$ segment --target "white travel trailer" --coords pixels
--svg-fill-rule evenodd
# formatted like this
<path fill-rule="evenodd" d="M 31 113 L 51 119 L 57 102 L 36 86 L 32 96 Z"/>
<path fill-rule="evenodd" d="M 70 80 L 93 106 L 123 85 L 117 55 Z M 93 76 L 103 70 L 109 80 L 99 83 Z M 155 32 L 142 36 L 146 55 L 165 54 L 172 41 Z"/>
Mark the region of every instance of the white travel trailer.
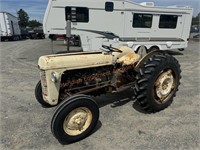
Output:
<path fill-rule="evenodd" d="M 20 28 L 18 24 L 18 18 L 14 16 L 9 13 L 5 12 L 0 12 L 0 36 L 2 41 L 7 40 L 5 39 L 10 40 L 19 40 L 21 36 L 21 33 Z"/>
<path fill-rule="evenodd" d="M 116 46 L 120 44 L 129 46 L 135 51 L 139 49 L 142 44 L 149 50 L 153 50 L 158 49 L 162 50 L 173 49 L 184 49 L 188 43 L 193 10 L 191 7 L 177 7 L 179 6 L 160 7 L 154 6 L 154 2 L 146 2 L 139 4 L 126 0 L 54 0 L 50 0 L 47 7 L 43 24 L 44 32 L 47 34 L 66 34 L 66 28 L 67 24 L 66 21 L 70 19 L 71 23 L 72 34 L 80 35 L 83 51 L 99 50 L 102 44 Z"/>

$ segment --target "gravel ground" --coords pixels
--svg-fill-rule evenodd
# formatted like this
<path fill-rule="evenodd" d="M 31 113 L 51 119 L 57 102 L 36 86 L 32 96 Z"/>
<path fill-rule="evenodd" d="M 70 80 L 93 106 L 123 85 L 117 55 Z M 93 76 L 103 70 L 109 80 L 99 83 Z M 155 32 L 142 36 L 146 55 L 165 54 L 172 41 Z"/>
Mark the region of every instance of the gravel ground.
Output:
<path fill-rule="evenodd" d="M 131 98 L 133 92 L 129 91 L 116 94 L 108 94 L 95 98 L 100 107 L 100 118 L 96 129 L 93 134 L 82 141 L 67 145 L 62 145 L 52 136 L 50 129 L 50 123 L 55 108 L 42 108 L 36 101 L 34 95 L 34 88 L 39 79 L 39 71 L 37 67 L 37 59 L 42 55 L 51 53 L 51 48 L 49 40 L 45 40 L 29 40 L 14 42 L 2 42 L 0 52 L 1 56 L 0 83 L 0 91 L 1 101 L 0 114 L 1 120 L 0 119 L 1 150 L 20 150 L 37 149 L 60 150 L 64 149 L 77 150 L 118 150 L 143 149 L 162 150 L 162 149 L 177 150 L 200 149 L 200 135 L 199 131 L 200 127 L 199 121 L 200 117 L 199 110 L 200 110 L 199 103 L 200 98 L 199 91 L 200 71 L 199 42 L 190 42 L 188 49 L 184 51 L 182 56 L 176 56 L 181 65 L 182 73 L 181 85 L 172 105 L 166 109 L 158 113 L 152 114 L 143 114 Z M 62 49 L 59 44 L 56 49 Z"/>

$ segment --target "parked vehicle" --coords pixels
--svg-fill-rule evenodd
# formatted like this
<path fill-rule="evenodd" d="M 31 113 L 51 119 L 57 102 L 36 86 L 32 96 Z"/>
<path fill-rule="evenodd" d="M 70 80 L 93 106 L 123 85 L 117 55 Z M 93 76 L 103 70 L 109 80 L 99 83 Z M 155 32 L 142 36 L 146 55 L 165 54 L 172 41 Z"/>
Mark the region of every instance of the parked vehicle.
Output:
<path fill-rule="evenodd" d="M 5 12 L 0 12 L 0 33 L 1 41 L 8 40 L 14 41 L 16 40 L 20 40 L 21 38 L 21 33 L 20 28 L 18 22 L 18 18 L 9 13 Z"/>
<path fill-rule="evenodd" d="M 36 86 L 35 91 L 35 95 L 38 102 L 45 107 L 50 107 L 58 105 L 52 119 L 51 128 L 53 135 L 61 142 L 74 142 L 82 139 L 88 136 L 92 132 L 96 125 L 99 117 L 99 107 L 91 96 L 96 96 L 107 93 L 114 93 L 129 89 L 133 89 L 133 96 L 136 96 L 137 101 L 143 110 L 147 112 L 157 112 L 168 107 L 172 102 L 180 83 L 180 66 L 177 60 L 165 51 L 154 51 L 143 55 L 139 53 L 136 53 L 130 48 L 123 46 L 116 48 L 103 45 L 104 52 L 101 51 L 97 52 L 85 52 L 58 54 L 43 56 L 39 58 L 38 64 L 40 71 L 41 79 Z"/>
<path fill-rule="evenodd" d="M 66 34 L 66 18 L 69 17 L 72 22 L 72 34 L 79 35 L 81 40 L 82 47 L 84 51 L 89 51 L 98 50 L 102 45 L 113 45 L 111 46 L 126 45 L 136 51 L 143 45 L 150 51 L 157 49 L 161 50 L 172 49 L 182 49 L 187 47 L 189 36 L 192 17 L 193 9 L 187 6 L 183 7 L 174 6 L 164 7 L 155 6 L 154 3 L 150 2 L 138 4 L 127 0 L 97 0 L 94 4 L 93 0 L 87 0 L 83 2 L 80 0 L 55 0 L 49 0 L 48 7 L 47 7 L 43 24 L 44 32 L 48 34 Z"/>
<path fill-rule="evenodd" d="M 69 42 L 71 46 L 81 46 L 80 36 L 78 35 L 71 35 L 70 40 L 70 42 Z M 64 34 L 58 35 L 60 34 L 50 34 L 49 37 L 51 40 L 55 41 L 59 39 L 59 40 L 63 40 L 64 41 L 67 46 L 68 44 L 66 41 L 66 35 Z"/>
<path fill-rule="evenodd" d="M 40 79 L 35 88 L 35 96 L 37 100 L 42 106 L 47 107 L 57 106 L 53 115 L 51 123 L 51 130 L 54 136 L 62 143 L 76 142 L 90 135 L 97 124 L 99 117 L 99 108 L 92 96 L 98 96 L 102 94 L 120 92 L 131 88 L 136 101 L 143 110 L 149 113 L 154 113 L 162 110 L 166 108 L 171 104 L 180 84 L 181 71 L 179 62 L 171 55 L 173 51 L 168 49 L 186 47 L 189 33 L 192 10 L 191 8 L 169 8 L 153 7 L 152 4 L 144 3 L 140 5 L 127 1 L 117 0 L 103 1 L 105 0 L 94 1 L 88 0 L 83 2 L 79 0 L 68 1 L 60 0 L 55 1 L 50 0 L 48 5 L 44 22 L 44 29 L 45 33 L 54 34 L 67 34 L 68 38 L 72 30 L 73 33 L 79 33 L 83 47 L 87 50 L 97 47 L 93 52 L 85 52 L 56 54 L 39 57 L 38 66 L 40 70 Z M 103 43 L 115 45 L 125 44 L 117 47 L 102 45 Z M 122 40 L 124 39 L 132 40 L 133 46 Z M 133 41 L 131 36 L 136 36 Z M 87 41 L 83 41 L 84 37 L 86 37 Z M 64 27 L 67 23 L 67 28 Z M 134 46 L 134 43 L 139 46 Z M 100 50 L 99 45 L 102 46 Z"/>
<path fill-rule="evenodd" d="M 26 39 L 29 38 L 29 32 L 27 28 L 22 27 L 20 28 L 21 32 L 21 37 L 22 39 Z"/>
<path fill-rule="evenodd" d="M 42 28 L 40 27 L 38 28 L 34 28 L 34 29 L 29 31 L 29 38 L 32 39 L 45 39 L 45 35 Z"/>
<path fill-rule="evenodd" d="M 200 25 L 192 25 L 191 28 L 191 33 L 199 33 L 200 31 Z"/>

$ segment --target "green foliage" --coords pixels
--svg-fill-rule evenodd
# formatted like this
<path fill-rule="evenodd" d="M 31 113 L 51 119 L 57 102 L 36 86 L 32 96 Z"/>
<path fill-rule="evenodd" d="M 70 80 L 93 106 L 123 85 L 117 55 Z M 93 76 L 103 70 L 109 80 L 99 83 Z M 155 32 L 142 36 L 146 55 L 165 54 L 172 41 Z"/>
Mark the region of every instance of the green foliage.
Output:
<path fill-rule="evenodd" d="M 200 13 L 195 17 L 193 17 L 192 21 L 192 25 L 200 25 Z"/>
<path fill-rule="evenodd" d="M 19 26 L 22 27 L 27 27 L 28 26 L 29 18 L 28 14 L 22 9 L 20 9 L 17 13 L 19 21 Z"/>
<path fill-rule="evenodd" d="M 19 21 L 19 26 L 25 28 L 27 27 L 31 27 L 33 30 L 33 28 L 38 27 L 42 25 L 39 21 L 35 20 L 30 20 L 29 22 L 29 15 L 26 13 L 28 12 L 26 12 L 22 9 L 20 9 L 17 13 Z"/>
<path fill-rule="evenodd" d="M 28 26 L 32 28 L 32 29 L 36 27 L 42 26 L 42 25 L 39 21 L 35 20 L 30 20 L 28 24 Z"/>

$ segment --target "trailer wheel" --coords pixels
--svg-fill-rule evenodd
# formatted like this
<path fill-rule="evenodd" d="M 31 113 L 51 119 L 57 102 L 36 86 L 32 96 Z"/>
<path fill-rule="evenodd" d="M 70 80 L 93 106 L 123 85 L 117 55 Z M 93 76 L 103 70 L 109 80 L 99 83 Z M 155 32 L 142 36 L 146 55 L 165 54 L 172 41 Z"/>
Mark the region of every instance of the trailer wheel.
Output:
<path fill-rule="evenodd" d="M 177 49 L 180 51 L 184 51 L 184 48 L 179 48 L 181 49 Z"/>
<path fill-rule="evenodd" d="M 158 46 L 152 46 L 149 50 L 148 48 L 148 52 L 156 51 L 160 50 Z"/>
<path fill-rule="evenodd" d="M 137 96 L 137 100 L 142 109 L 148 112 L 156 112 L 164 109 L 168 107 L 172 102 L 179 85 L 180 85 L 180 77 L 181 79 L 180 72 L 181 74 L 180 66 L 177 60 L 173 57 L 167 54 L 158 54 L 160 55 L 156 55 L 152 56 L 141 65 L 140 72 L 136 77 L 135 91 Z"/>
<path fill-rule="evenodd" d="M 69 98 L 60 103 L 54 113 L 51 124 L 51 129 L 54 136 L 62 143 L 70 143 L 78 141 L 85 138 L 86 137 L 91 134 L 92 131 L 95 127 L 98 121 L 99 115 L 99 109 L 97 105 L 93 100 L 91 97 L 83 95 L 77 95 L 75 96 L 69 97 Z"/>
<path fill-rule="evenodd" d="M 49 108 L 49 107 L 53 107 L 53 106 L 44 101 L 42 94 L 42 90 L 41 81 L 39 81 L 36 86 L 35 89 L 35 97 L 38 102 L 44 107 Z"/>

